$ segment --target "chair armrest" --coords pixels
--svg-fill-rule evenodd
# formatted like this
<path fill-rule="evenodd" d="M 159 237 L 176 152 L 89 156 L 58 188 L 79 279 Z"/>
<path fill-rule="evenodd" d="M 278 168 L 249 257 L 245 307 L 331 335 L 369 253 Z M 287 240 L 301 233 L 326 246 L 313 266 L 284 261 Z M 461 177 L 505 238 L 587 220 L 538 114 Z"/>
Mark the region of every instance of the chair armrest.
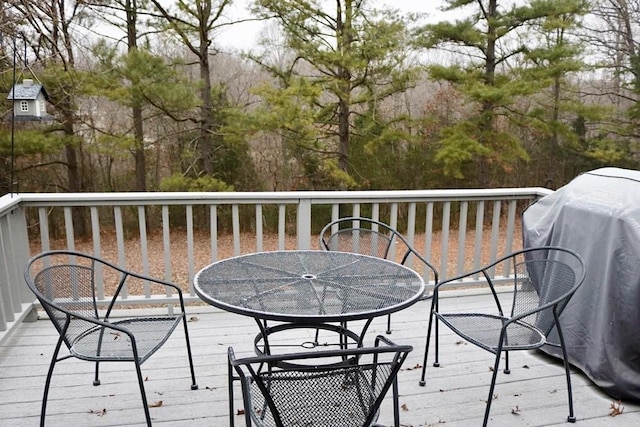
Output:
<path fill-rule="evenodd" d="M 182 300 L 182 290 L 174 283 L 166 281 L 162 279 L 157 278 L 148 276 L 138 273 L 132 271 L 128 271 L 119 269 L 124 272 L 128 275 L 134 278 L 147 281 L 153 282 L 157 284 L 172 288 L 178 293 Z"/>
<path fill-rule="evenodd" d="M 413 350 L 412 345 L 397 345 L 379 334 L 376 338 L 376 345 L 374 348 L 368 347 L 363 347 L 347 349 L 318 351 L 310 352 L 301 352 L 273 355 L 266 355 L 247 357 L 236 359 L 232 347 L 228 348 L 229 363 L 235 367 L 240 365 L 249 364 L 262 363 L 273 364 L 285 361 L 289 361 L 309 359 L 315 359 L 335 357 L 341 357 L 356 356 L 373 353 L 377 354 L 399 352 L 409 352 Z M 388 345 L 385 346 L 377 346 L 381 341 Z"/>
<path fill-rule="evenodd" d="M 438 284 L 439 280 L 439 276 L 437 268 L 427 260 L 427 259 L 405 241 L 405 245 L 409 248 L 402 262 L 403 266 L 411 253 L 415 257 L 429 269 L 433 275 L 434 279 L 434 284 Z M 404 239 L 401 235 L 399 238 Z"/>
<path fill-rule="evenodd" d="M 127 335 L 132 342 L 134 342 L 135 338 L 132 332 L 131 332 L 126 328 L 117 324 L 114 324 L 110 322 L 97 319 L 80 315 L 74 312 L 71 312 L 63 307 L 57 304 L 53 304 L 49 302 L 45 303 L 54 307 L 58 310 L 63 312 L 66 314 L 67 322 L 71 322 L 71 318 L 95 325 L 97 327 L 114 330 Z"/>
<path fill-rule="evenodd" d="M 480 275 L 484 277 L 491 293 L 495 308 L 500 315 L 503 316 L 503 309 L 492 279 L 487 272 L 494 266 L 492 265 L 488 266 L 485 266 L 470 272 L 466 272 L 435 284 L 432 295 L 432 310 L 439 306 L 441 298 L 438 298 L 438 293 L 441 287 L 455 282 L 459 282 L 467 277 L 478 276 Z"/>
<path fill-rule="evenodd" d="M 403 347 L 411 347 L 410 352 L 412 349 L 411 345 L 399 346 L 397 345 L 384 335 L 377 335 L 375 338 L 375 347 L 379 347 L 379 345 L 381 342 L 388 346 L 395 346 L 396 348 Z"/>

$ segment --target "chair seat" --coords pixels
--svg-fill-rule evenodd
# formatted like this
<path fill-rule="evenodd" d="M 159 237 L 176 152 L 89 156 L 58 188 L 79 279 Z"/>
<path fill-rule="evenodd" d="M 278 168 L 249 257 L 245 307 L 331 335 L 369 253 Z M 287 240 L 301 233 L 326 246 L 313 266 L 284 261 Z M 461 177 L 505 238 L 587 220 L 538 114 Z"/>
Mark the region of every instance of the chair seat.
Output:
<path fill-rule="evenodd" d="M 495 315 L 479 313 L 435 313 L 438 318 L 461 337 L 482 348 L 495 354 L 498 348 L 501 330 L 508 318 Z M 546 338 L 543 332 L 531 324 L 521 321 L 516 321 L 508 326 L 507 333 L 502 349 L 504 351 L 533 349 L 538 348 L 546 343 Z"/>
<path fill-rule="evenodd" d="M 374 404 L 378 391 L 372 389 L 371 385 L 376 375 L 380 380 L 380 387 L 390 375 L 391 371 L 390 365 L 379 365 L 359 365 L 349 369 L 340 369 L 325 372 L 281 371 L 264 372 L 260 374 L 274 402 L 278 407 L 283 423 L 288 426 L 343 427 L 361 427 Z M 265 400 L 256 383 L 250 379 L 254 421 L 259 426 L 270 427 L 276 425 L 269 410 L 265 408 Z M 376 411 L 374 421 L 379 417 Z"/>
<path fill-rule="evenodd" d="M 100 327 L 93 327 L 77 337 L 72 344 L 70 351 L 74 356 L 85 360 L 98 361 L 133 361 L 134 357 L 130 340 L 127 335 L 112 329 L 104 329 Z M 164 316 L 155 318 L 125 319 L 109 323 L 127 329 L 135 336 L 139 362 L 141 363 L 162 346 L 182 319 L 182 316 Z M 102 344 L 99 343 L 103 332 Z"/>

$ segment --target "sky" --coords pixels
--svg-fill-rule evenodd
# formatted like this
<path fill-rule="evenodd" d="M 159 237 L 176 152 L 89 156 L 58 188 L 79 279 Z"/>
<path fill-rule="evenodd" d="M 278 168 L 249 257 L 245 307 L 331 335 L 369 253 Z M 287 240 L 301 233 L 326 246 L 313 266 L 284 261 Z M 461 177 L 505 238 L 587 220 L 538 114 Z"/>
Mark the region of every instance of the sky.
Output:
<path fill-rule="evenodd" d="M 217 36 L 216 41 L 222 47 L 234 48 L 241 50 L 248 50 L 254 46 L 263 27 L 260 23 L 253 22 L 234 25 Z M 438 7 L 442 4 L 442 0 L 398 0 L 394 1 L 384 0 L 374 0 L 376 6 L 386 5 L 392 7 L 408 12 L 416 12 L 425 13 L 433 17 L 438 14 Z M 228 15 L 230 19 L 245 17 L 248 15 L 247 9 L 252 0 L 235 0 L 230 9 Z"/>

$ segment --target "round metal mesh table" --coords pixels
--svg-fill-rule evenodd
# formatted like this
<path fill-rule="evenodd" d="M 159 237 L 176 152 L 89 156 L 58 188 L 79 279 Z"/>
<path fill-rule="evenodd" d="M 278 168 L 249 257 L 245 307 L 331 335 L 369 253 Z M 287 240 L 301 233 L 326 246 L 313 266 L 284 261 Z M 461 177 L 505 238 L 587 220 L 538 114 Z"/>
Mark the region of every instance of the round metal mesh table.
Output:
<path fill-rule="evenodd" d="M 397 311 L 413 304 L 423 296 L 425 286 L 422 277 L 416 272 L 402 265 L 380 258 L 345 252 L 300 250 L 252 253 L 215 262 L 199 271 L 194 279 L 196 292 L 203 301 L 225 310 L 253 317 L 257 319 L 311 324 L 329 322 L 344 322 L 361 319 L 369 319 Z"/>

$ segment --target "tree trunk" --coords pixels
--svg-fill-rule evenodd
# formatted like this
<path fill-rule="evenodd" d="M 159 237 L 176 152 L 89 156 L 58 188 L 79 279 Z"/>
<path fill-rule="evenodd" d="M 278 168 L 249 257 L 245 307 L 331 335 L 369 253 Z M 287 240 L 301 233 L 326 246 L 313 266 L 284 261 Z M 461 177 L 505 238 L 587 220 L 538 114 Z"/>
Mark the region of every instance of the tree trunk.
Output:
<path fill-rule="evenodd" d="M 345 2 L 344 20 L 340 6 L 342 2 L 337 2 L 336 24 L 336 30 L 337 50 L 341 55 L 341 62 L 338 68 L 339 89 L 338 98 L 338 126 L 339 152 L 338 165 L 341 170 L 347 171 L 349 162 L 348 153 L 350 142 L 350 108 L 351 80 L 352 76 L 349 67 L 349 60 L 348 56 L 351 49 L 353 38 L 352 32 L 353 8 L 351 0 Z"/>
<path fill-rule="evenodd" d="M 484 84 L 490 87 L 494 85 L 495 81 L 496 57 L 496 38 L 497 40 L 496 28 L 492 22 L 497 13 L 497 0 L 490 0 L 486 18 L 488 24 L 487 33 L 487 41 L 485 61 Z M 491 142 L 486 138 L 493 134 L 495 115 L 495 106 L 493 102 L 489 101 L 485 101 L 482 106 L 479 125 L 480 137 L 480 143 L 484 146 L 488 146 Z M 488 188 L 490 183 L 488 159 L 479 157 L 478 180 L 479 185 L 484 188 Z"/>
<path fill-rule="evenodd" d="M 144 139 L 143 116 L 142 109 L 137 100 L 134 100 L 132 108 L 132 114 L 135 148 L 134 147 L 135 173 L 136 178 L 135 185 L 135 190 L 143 192 L 146 191 L 146 159 L 144 147 Z M 137 49 L 137 30 L 136 26 L 137 18 L 137 7 L 136 0 L 127 0 L 126 5 L 127 33 L 127 38 L 128 52 L 131 53 Z"/>
<path fill-rule="evenodd" d="M 212 134 L 214 126 L 213 119 L 213 105 L 211 91 L 211 86 L 210 67 L 208 53 L 208 49 L 209 41 L 206 33 L 202 32 L 200 43 L 200 77 L 202 82 L 201 97 L 202 102 L 201 111 L 201 116 L 199 146 L 201 161 L 201 170 L 208 175 L 213 174 L 213 145 Z"/>

